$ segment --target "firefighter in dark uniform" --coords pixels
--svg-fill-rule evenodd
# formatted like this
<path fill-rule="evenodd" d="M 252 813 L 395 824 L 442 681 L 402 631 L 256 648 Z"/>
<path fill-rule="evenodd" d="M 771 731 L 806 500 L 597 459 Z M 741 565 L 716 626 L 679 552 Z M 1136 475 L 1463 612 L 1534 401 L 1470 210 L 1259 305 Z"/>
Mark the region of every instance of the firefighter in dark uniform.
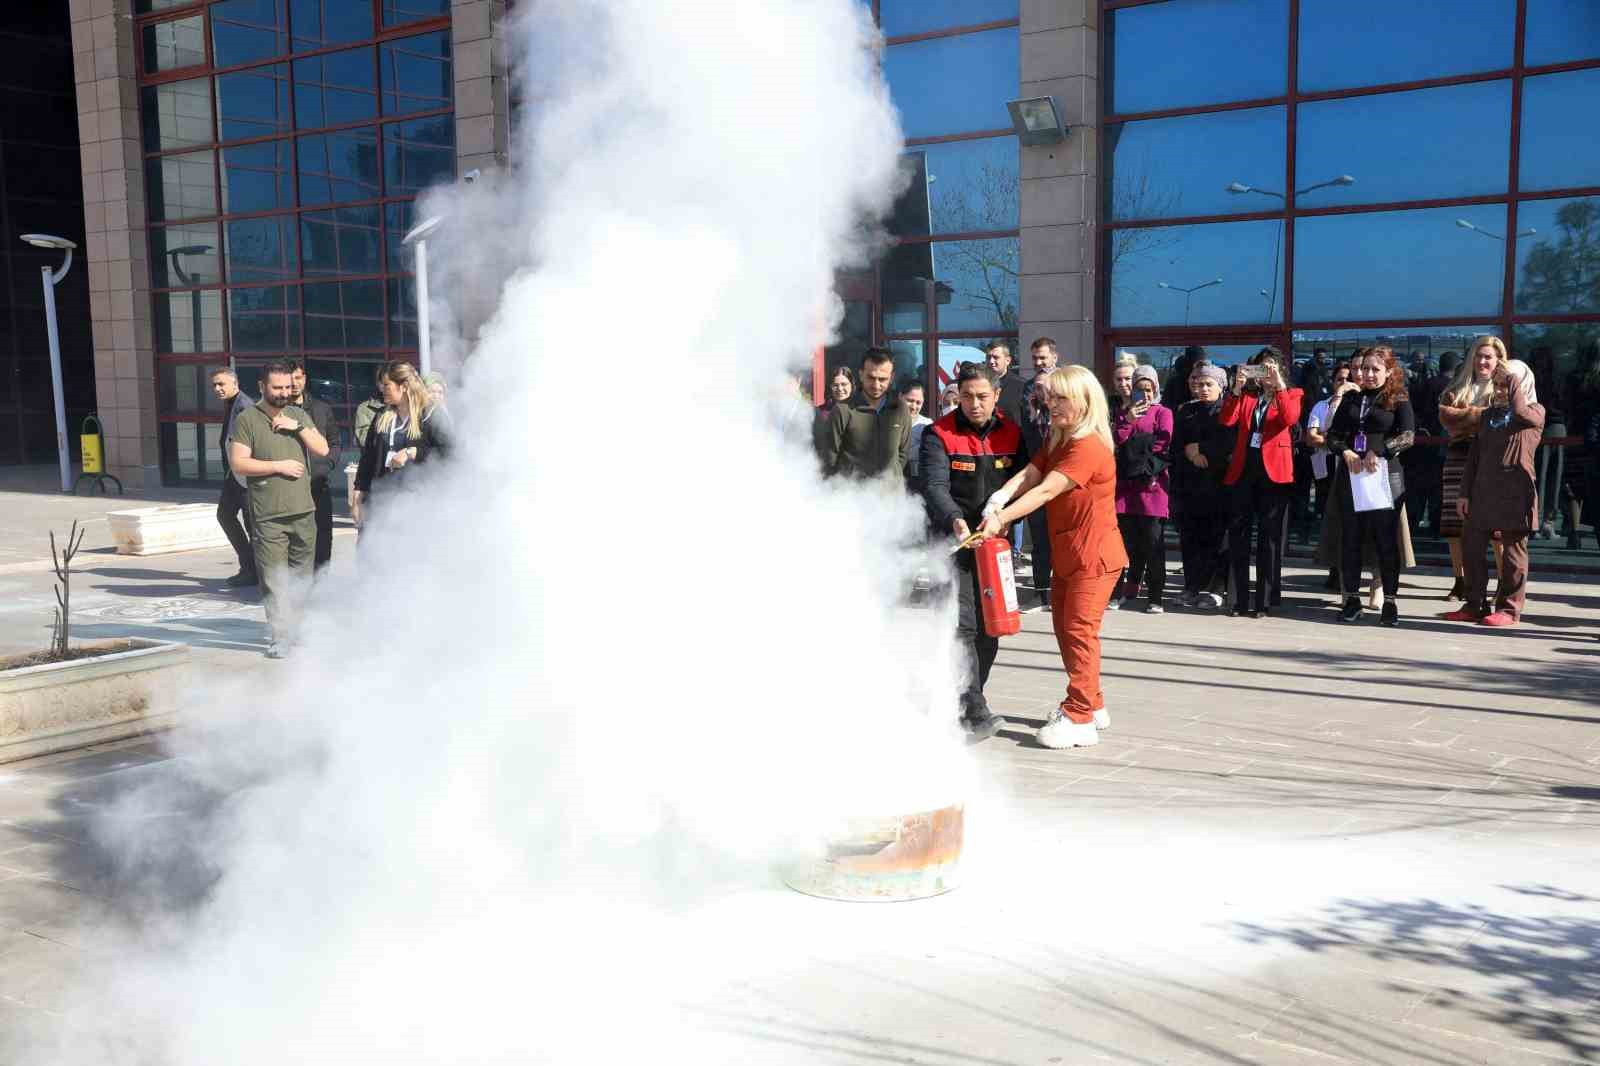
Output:
<path fill-rule="evenodd" d="M 1000 395 L 999 376 L 985 364 L 972 363 L 962 366 L 957 376 L 958 406 L 923 432 L 919 462 L 925 504 L 936 536 L 950 535 L 963 539 L 979 527 L 990 498 L 1031 458 L 1019 425 L 996 409 Z M 957 638 L 967 655 L 967 673 L 960 699 L 963 726 L 975 740 L 992 736 L 1007 723 L 990 711 L 983 691 L 1000 643 L 983 628 L 975 553 L 963 549 L 954 559 L 958 611 Z"/>

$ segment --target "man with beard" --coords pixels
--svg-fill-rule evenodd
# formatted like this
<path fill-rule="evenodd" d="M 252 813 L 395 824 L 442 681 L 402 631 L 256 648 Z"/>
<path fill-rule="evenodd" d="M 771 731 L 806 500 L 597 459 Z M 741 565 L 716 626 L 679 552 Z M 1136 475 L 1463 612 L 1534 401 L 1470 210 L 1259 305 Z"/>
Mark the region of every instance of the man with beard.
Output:
<path fill-rule="evenodd" d="M 293 640 L 298 601 L 309 580 L 316 541 L 315 506 L 306 467 L 312 457 L 327 458 L 330 445 L 305 410 L 291 403 L 295 390 L 293 366 L 280 360 L 266 365 L 262 370 L 263 398 L 234 419 L 228 446 L 231 469 L 246 478 L 255 533 L 256 570 L 259 576 L 271 634 L 267 657 L 285 658 Z"/>
<path fill-rule="evenodd" d="M 316 531 L 316 544 L 314 554 L 314 571 L 320 571 L 331 559 L 333 527 L 330 476 L 334 468 L 334 454 L 330 446 L 327 456 L 312 456 L 308 468 Z M 293 404 L 306 411 L 317 432 L 327 441 L 332 442 L 337 436 L 334 413 L 330 405 L 307 391 L 307 376 L 303 362 L 296 358 L 287 360 L 293 369 Z"/>
<path fill-rule="evenodd" d="M 821 445 L 825 476 L 839 475 L 861 479 L 883 479 L 902 485 L 908 461 L 912 419 L 901 404 L 891 400 L 890 391 L 894 370 L 892 354 L 886 349 L 876 347 L 866 350 L 860 368 L 860 389 L 845 402 L 836 404 L 830 416 Z"/>

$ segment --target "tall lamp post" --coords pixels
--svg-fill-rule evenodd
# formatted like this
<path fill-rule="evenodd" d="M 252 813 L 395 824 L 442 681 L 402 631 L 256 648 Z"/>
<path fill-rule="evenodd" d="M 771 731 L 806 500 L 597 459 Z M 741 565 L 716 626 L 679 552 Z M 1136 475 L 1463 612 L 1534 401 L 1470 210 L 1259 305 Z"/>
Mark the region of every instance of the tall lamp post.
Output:
<path fill-rule="evenodd" d="M 203 282 L 200 273 L 190 274 L 184 270 L 179 257 L 206 254 L 212 251 L 212 246 L 199 244 L 170 248 L 167 253 L 172 260 L 173 270 L 182 284 L 187 287 L 192 287 L 191 296 L 191 326 L 194 336 L 194 351 L 198 353 L 204 350 L 201 340 L 201 292 L 198 286 Z"/>
<path fill-rule="evenodd" d="M 1270 295 L 1268 309 L 1265 321 L 1270 323 L 1274 315 L 1283 235 L 1284 220 L 1280 218 L 1275 247 L 1272 288 Z M 1250 185 L 1237 181 L 1232 181 L 1223 190 L 1234 195 L 1253 193 L 1276 198 L 1283 202 L 1286 198 L 1283 193 Z M 1299 196 L 1320 189 L 1330 187 L 1341 187 L 1353 185 L 1356 179 L 1349 174 L 1340 174 L 1329 180 L 1317 183 L 1295 190 L 1295 195 Z"/>
<path fill-rule="evenodd" d="M 1483 235 L 1487 238 L 1503 241 L 1505 237 L 1482 228 L 1466 219 L 1457 219 L 1454 224 L 1460 228 Z M 1516 233 L 1514 238 L 1519 239 L 1537 234 L 1537 228 L 1530 227 Z"/>
<path fill-rule="evenodd" d="M 402 240 L 403 245 L 414 247 L 416 288 L 418 311 L 418 346 L 420 370 L 425 375 L 431 371 L 431 346 L 428 279 L 427 238 L 442 222 L 441 216 L 432 216 L 420 222 L 405 234 Z"/>
<path fill-rule="evenodd" d="M 61 487 L 63 492 L 71 492 L 73 484 L 70 468 L 58 326 L 54 289 L 67 275 L 71 266 L 76 243 L 66 238 L 40 233 L 23 234 L 21 239 L 32 246 L 65 252 L 60 270 L 54 270 L 48 265 L 40 266 L 46 313 Z"/>
<path fill-rule="evenodd" d="M 1185 305 L 1185 326 L 1189 325 L 1190 309 L 1190 303 L 1193 293 L 1209 287 L 1222 284 L 1223 279 L 1219 277 L 1189 288 L 1171 285 L 1164 281 L 1158 282 L 1158 288 L 1184 293 L 1186 298 Z"/>

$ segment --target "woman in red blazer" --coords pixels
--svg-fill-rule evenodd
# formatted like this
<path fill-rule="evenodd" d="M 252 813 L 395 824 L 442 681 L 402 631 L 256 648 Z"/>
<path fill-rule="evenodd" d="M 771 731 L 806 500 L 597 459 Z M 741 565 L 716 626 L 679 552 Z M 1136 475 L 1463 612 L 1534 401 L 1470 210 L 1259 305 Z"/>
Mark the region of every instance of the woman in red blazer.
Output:
<path fill-rule="evenodd" d="M 1266 617 L 1280 590 L 1276 588 L 1281 571 L 1281 536 L 1284 516 L 1294 485 L 1292 430 L 1301 416 L 1302 390 L 1286 387 L 1282 355 L 1269 346 L 1252 357 L 1245 366 L 1264 368 L 1258 372 L 1240 368 L 1220 414 L 1220 425 L 1237 427 L 1236 445 L 1223 483 L 1231 489 L 1229 536 L 1229 553 L 1233 589 L 1232 616 Z M 1256 540 L 1256 585 L 1252 608 L 1249 566 L 1252 531 Z"/>

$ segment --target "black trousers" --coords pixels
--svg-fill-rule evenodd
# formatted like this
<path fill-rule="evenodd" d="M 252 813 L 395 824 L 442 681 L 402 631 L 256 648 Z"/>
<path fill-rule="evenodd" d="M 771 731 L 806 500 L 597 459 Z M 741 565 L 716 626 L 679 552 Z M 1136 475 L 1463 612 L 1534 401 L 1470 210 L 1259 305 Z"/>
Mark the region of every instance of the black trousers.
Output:
<path fill-rule="evenodd" d="M 1341 548 L 1340 573 L 1343 595 L 1347 597 L 1359 597 L 1364 546 L 1369 536 L 1374 545 L 1381 582 L 1386 598 L 1392 600 L 1398 595 L 1400 556 L 1397 509 L 1404 504 L 1404 493 L 1395 499 L 1394 508 L 1362 512 L 1355 511 L 1351 498 L 1348 471 L 1339 472 L 1341 500 Z"/>
<path fill-rule="evenodd" d="M 314 571 L 322 569 L 331 559 L 333 528 L 331 492 L 327 476 L 312 477 L 311 482 L 316 532 L 316 543 L 314 551 Z"/>
<path fill-rule="evenodd" d="M 1234 607 L 1251 604 L 1250 563 L 1253 537 L 1256 576 L 1253 604 L 1258 611 L 1281 595 L 1281 569 L 1285 513 L 1289 503 L 1290 486 L 1272 482 L 1257 462 L 1247 465 L 1240 480 L 1233 488 L 1228 536 Z"/>
<path fill-rule="evenodd" d="M 957 640 L 966 653 L 966 672 L 960 699 L 963 717 L 970 719 L 981 719 L 989 713 L 983 690 L 998 652 L 999 639 L 988 634 L 983 624 L 978 576 L 972 552 L 965 552 L 959 557 L 954 576 L 957 601 Z"/>
<path fill-rule="evenodd" d="M 1032 553 L 1033 587 L 1037 594 L 1039 604 L 1048 605 L 1050 597 L 1052 562 L 1050 539 L 1045 509 L 1041 507 L 1027 517 Z"/>
<path fill-rule="evenodd" d="M 1159 604 L 1164 593 L 1166 575 L 1165 518 L 1119 513 L 1118 524 L 1129 563 L 1119 587 L 1129 591 L 1137 589 L 1142 584 L 1148 603 Z"/>
<path fill-rule="evenodd" d="M 236 554 L 240 571 L 246 573 L 254 573 L 256 569 L 253 541 L 253 528 L 249 508 L 248 490 L 228 474 L 222 484 L 216 515 L 218 522 Z"/>
<path fill-rule="evenodd" d="M 1191 501 L 1185 507 L 1178 521 L 1185 595 L 1208 592 L 1223 560 L 1222 549 L 1229 522 L 1228 513 L 1213 509 L 1199 508 Z"/>

